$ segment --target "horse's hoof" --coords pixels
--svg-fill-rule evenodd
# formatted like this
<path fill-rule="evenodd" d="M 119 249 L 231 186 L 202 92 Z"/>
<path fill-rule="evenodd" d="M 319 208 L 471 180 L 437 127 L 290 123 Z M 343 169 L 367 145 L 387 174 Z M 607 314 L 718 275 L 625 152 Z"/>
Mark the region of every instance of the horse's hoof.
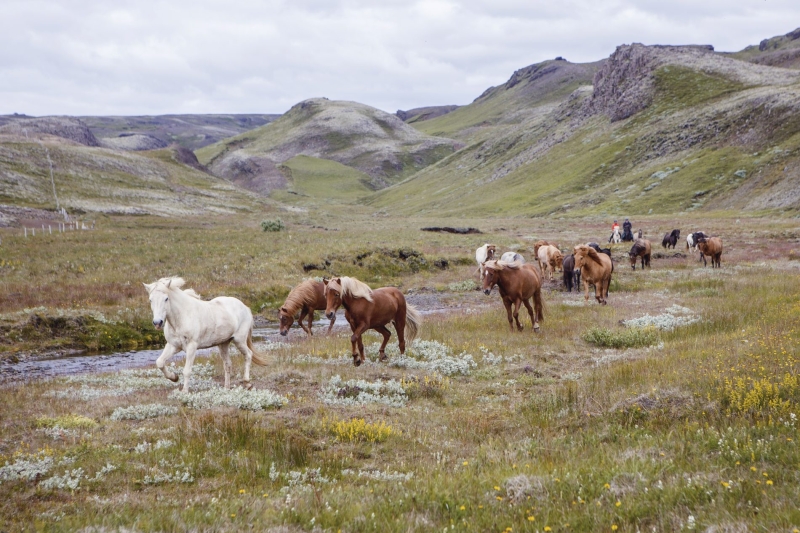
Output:
<path fill-rule="evenodd" d="M 245 382 L 243 382 L 243 388 L 246 390 L 251 390 L 253 389 L 253 385 L 251 382 L 247 381 Z"/>
<path fill-rule="evenodd" d="M 167 378 L 171 381 L 177 383 L 179 380 L 179 376 L 177 375 L 171 376 L 173 377 L 167 376 Z"/>
<path fill-rule="evenodd" d="M 354 363 L 353 363 L 355 367 L 359 367 L 361 364 L 361 360 L 357 358 L 354 358 Z"/>
<path fill-rule="evenodd" d="M 382 361 L 387 361 L 388 359 L 388 358 L 384 352 L 380 352 L 379 356 L 379 360 Z"/>

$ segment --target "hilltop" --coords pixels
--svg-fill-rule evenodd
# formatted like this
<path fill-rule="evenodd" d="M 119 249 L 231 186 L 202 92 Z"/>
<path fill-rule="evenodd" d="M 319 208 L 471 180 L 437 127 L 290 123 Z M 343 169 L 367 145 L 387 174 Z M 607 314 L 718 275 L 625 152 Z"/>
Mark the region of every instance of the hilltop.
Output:
<path fill-rule="evenodd" d="M 637 44 L 620 46 L 607 60 L 583 66 L 555 60 L 518 70 L 505 85 L 490 88 L 474 102 L 438 118 L 415 124 L 421 131 L 453 137 L 468 143 L 464 149 L 396 186 L 379 192 L 366 201 L 372 206 L 411 214 L 476 215 L 515 215 L 673 213 L 701 209 L 758 211 L 800 209 L 800 72 L 759 64 L 714 52 L 711 46 L 647 46 Z"/>
<path fill-rule="evenodd" d="M 461 145 L 453 140 L 427 135 L 404 123 L 399 117 L 360 103 L 313 98 L 295 105 L 282 117 L 268 125 L 220 142 L 197 151 L 198 159 L 216 175 L 230 180 L 246 188 L 263 194 L 290 186 L 284 164 L 298 156 L 303 156 L 335 162 L 354 169 L 363 175 L 362 185 L 375 190 L 391 185 L 454 152 Z"/>

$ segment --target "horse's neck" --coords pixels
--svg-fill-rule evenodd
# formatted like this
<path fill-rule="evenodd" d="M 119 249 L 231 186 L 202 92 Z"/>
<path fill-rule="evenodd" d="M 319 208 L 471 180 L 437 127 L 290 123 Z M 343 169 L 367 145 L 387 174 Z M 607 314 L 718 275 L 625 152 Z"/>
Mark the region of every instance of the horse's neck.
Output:
<path fill-rule="evenodd" d="M 172 290 L 169 295 L 171 300 L 170 311 L 166 316 L 166 320 L 175 331 L 179 331 L 187 321 L 191 320 L 192 311 L 200 301 L 190 296 L 185 294 L 180 290 Z"/>

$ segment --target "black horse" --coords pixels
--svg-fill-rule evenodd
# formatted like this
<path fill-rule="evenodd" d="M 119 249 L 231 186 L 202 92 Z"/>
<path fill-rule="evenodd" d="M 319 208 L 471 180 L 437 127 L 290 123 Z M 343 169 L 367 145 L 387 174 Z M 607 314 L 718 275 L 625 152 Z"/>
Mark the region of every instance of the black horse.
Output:
<path fill-rule="evenodd" d="M 577 293 L 580 291 L 580 269 L 575 270 L 575 264 L 574 255 L 572 254 L 565 256 L 562 264 L 563 268 L 563 279 L 565 287 L 569 293 L 574 287 Z"/>
<path fill-rule="evenodd" d="M 596 250 L 599 253 L 604 253 L 610 257 L 611 257 L 611 249 L 609 248 L 600 248 L 599 244 L 595 242 L 591 242 L 586 244 Z"/>
<path fill-rule="evenodd" d="M 623 224 L 623 232 L 621 236 L 623 242 L 629 242 L 635 240 L 632 232 L 632 223 L 626 218 Z"/>
<path fill-rule="evenodd" d="M 662 247 L 667 248 L 667 250 L 670 246 L 674 249 L 680 237 L 680 229 L 673 229 L 672 232 L 665 233 L 662 242 Z"/>

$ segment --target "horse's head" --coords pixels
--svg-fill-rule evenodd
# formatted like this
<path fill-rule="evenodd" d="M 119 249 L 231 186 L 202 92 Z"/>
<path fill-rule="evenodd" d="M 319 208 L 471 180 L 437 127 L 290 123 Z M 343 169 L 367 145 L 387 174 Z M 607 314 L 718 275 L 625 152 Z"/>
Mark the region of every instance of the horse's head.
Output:
<path fill-rule="evenodd" d="M 495 259 L 496 245 L 487 244 L 487 251 L 486 249 L 487 255 L 487 257 L 486 261 Z"/>
<path fill-rule="evenodd" d="M 485 273 L 482 284 L 482 290 L 486 295 L 490 295 L 491 291 L 498 281 L 497 263 L 494 261 L 490 263 L 488 261 L 482 264 L 482 267 Z"/>
<path fill-rule="evenodd" d="M 636 263 L 638 255 L 636 253 L 633 248 L 629 253 L 629 258 L 632 269 L 635 270 L 636 268 Z"/>
<path fill-rule="evenodd" d="M 324 286 L 324 292 L 326 299 L 326 305 L 325 316 L 330 319 L 334 319 L 336 311 L 342 304 L 341 295 L 342 289 L 341 282 L 341 278 L 334 278 L 330 280 L 323 279 Z"/>
<path fill-rule="evenodd" d="M 590 247 L 587 245 L 576 245 L 573 250 L 574 264 L 574 269 L 581 269 L 585 263 L 586 257 L 588 255 Z"/>
<path fill-rule="evenodd" d="M 172 279 L 165 281 L 161 281 L 149 284 L 143 284 L 149 294 L 150 305 L 153 313 L 152 323 L 157 330 L 163 328 L 165 322 L 170 309 L 169 297 L 168 293 Z"/>
<path fill-rule="evenodd" d="M 284 307 L 280 307 L 279 312 L 280 333 L 282 336 L 286 336 L 294 321 L 294 316 Z"/>

